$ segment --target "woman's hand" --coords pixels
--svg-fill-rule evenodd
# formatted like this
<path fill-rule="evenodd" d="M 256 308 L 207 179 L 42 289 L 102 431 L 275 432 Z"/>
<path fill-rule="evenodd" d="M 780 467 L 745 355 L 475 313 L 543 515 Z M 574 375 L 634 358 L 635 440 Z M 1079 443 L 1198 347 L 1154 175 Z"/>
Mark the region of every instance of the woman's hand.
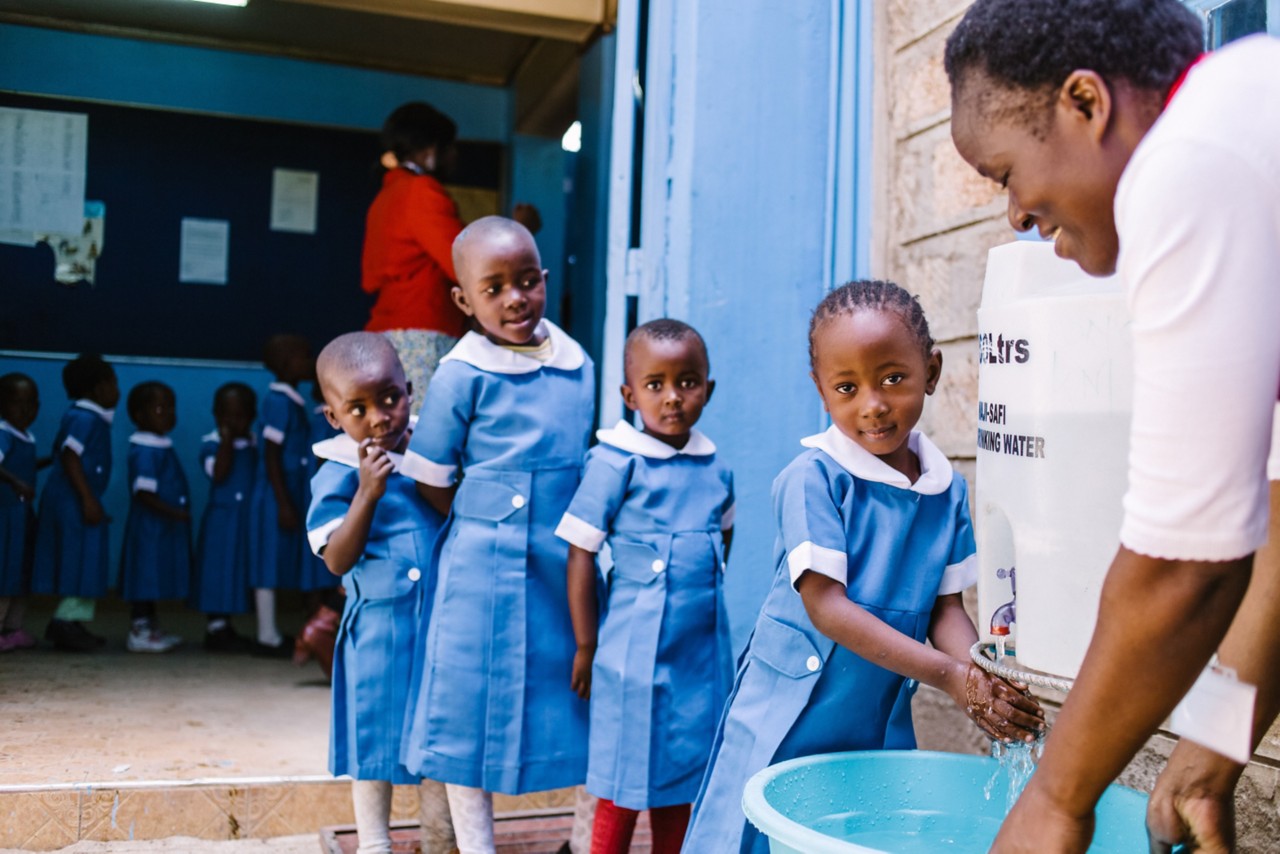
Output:
<path fill-rule="evenodd" d="M 1032 742 L 1045 731 L 1044 713 L 1038 702 L 1026 693 L 1026 688 L 988 673 L 970 661 L 964 668 L 962 688 L 950 692 L 952 697 L 981 730 L 993 739 L 1003 742 L 1019 741 Z"/>

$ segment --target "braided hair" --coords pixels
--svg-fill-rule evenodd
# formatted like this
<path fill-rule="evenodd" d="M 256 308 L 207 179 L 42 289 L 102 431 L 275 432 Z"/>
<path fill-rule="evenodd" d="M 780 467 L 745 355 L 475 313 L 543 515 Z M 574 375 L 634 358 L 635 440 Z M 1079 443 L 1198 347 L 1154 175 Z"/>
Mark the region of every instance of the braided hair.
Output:
<path fill-rule="evenodd" d="M 979 70 L 1009 88 L 1034 91 L 1057 90 L 1074 70 L 1090 69 L 1109 81 L 1122 79 L 1137 87 L 1164 94 L 1203 50 L 1203 27 L 1197 16 L 1178 0 L 976 0 L 947 40 L 943 63 L 954 93 L 970 71 Z"/>
<path fill-rule="evenodd" d="M 809 352 L 811 367 L 816 365 L 815 337 L 818 330 L 823 324 L 836 317 L 852 315 L 860 311 L 882 311 L 896 313 L 916 338 L 927 361 L 935 345 L 922 307 L 917 299 L 895 283 L 882 280 L 854 280 L 834 289 L 827 294 L 814 310 L 809 324 Z"/>

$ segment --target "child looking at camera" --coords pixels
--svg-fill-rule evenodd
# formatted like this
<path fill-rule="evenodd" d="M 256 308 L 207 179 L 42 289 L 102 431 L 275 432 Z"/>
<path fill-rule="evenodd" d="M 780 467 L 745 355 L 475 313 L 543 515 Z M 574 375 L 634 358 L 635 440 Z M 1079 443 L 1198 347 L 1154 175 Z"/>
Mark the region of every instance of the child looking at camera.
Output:
<path fill-rule="evenodd" d="M 744 654 L 713 745 L 711 760 L 694 808 L 685 848 L 696 852 L 767 852 L 768 840 L 744 820 L 740 804 L 747 779 L 766 766 L 794 757 L 837 751 L 915 748 L 910 699 L 918 681 L 943 690 L 990 736 L 1004 740 L 1033 738 L 1043 727 L 1043 711 L 1019 689 L 979 669 L 968 656 L 977 634 L 962 605 L 961 592 L 976 580 L 976 559 L 965 483 L 944 455 L 915 427 L 943 366 L 918 301 L 894 283 L 858 280 L 829 292 L 813 313 L 809 332 L 811 377 L 833 423 L 826 432 L 801 440 L 806 449 L 774 480 L 773 501 L 778 526 L 774 580 Z"/>
<path fill-rule="evenodd" d="M 241 382 L 230 382 L 219 387 L 214 395 L 213 410 L 216 429 L 203 437 L 199 457 L 201 469 L 210 481 L 209 499 L 203 515 L 197 546 L 191 606 L 208 615 L 203 647 L 210 652 L 243 652 L 252 650 L 252 642 L 236 632 L 230 621 L 231 615 L 249 611 L 249 513 L 258 461 L 258 449 L 253 430 L 256 414 L 256 395 L 251 387 Z"/>
<path fill-rule="evenodd" d="M 333 575 L 341 578 L 347 594 L 334 652 L 330 768 L 332 774 L 353 776 L 353 798 L 361 854 L 390 854 L 389 819 L 393 784 L 417 784 L 420 778 L 400 764 L 401 738 L 420 623 L 426 625 L 425 609 L 430 608 L 432 550 L 444 519 L 418 494 L 415 482 L 400 471 L 409 442 L 411 391 L 394 347 L 386 337 L 365 331 L 339 336 L 322 350 L 316 365 L 318 383 L 324 393 L 324 417 L 342 433 L 313 445 L 316 456 L 325 461 L 314 476 L 307 528 L 310 545 Z M 421 847 L 424 854 L 445 854 L 453 849 L 454 840 L 444 785 L 421 779 Z"/>
<path fill-rule="evenodd" d="M 530 232 L 514 220 L 486 216 L 467 227 L 454 242 L 453 255 L 459 283 L 452 291 L 457 306 L 477 324 L 441 362 L 432 382 L 402 470 L 423 485 L 423 492 L 441 512 L 451 511 L 440 552 L 436 604 L 427 632 L 423 668 L 404 756 L 410 770 L 447 783 L 461 851 L 493 852 L 492 791 L 517 794 L 582 784 L 586 770 L 586 707 L 569 689 L 574 646 L 565 575 L 567 545 L 553 534 L 578 485 L 593 414 L 593 366 L 580 346 L 544 317 L 546 274 Z M 473 825 L 461 823 L 466 813 L 452 799 L 459 791 L 482 792 L 486 813 Z"/>
<path fill-rule="evenodd" d="M 127 399 L 127 412 L 138 430 L 130 436 L 127 463 L 131 499 L 121 558 L 121 598 L 131 603 L 131 629 L 125 645 L 130 652 L 165 652 L 180 644 L 180 637 L 160 631 L 157 619 L 157 600 L 183 599 L 187 597 L 191 572 L 191 520 L 187 479 L 168 435 L 176 424 L 176 399 L 170 386 L 149 380 L 133 387 Z"/>
<path fill-rule="evenodd" d="M 93 620 L 97 599 L 106 594 L 109 580 L 109 522 L 100 500 L 110 479 L 112 466 L 111 427 L 120 392 L 113 367 L 97 355 L 82 354 L 62 368 L 62 382 L 72 405 L 64 415 L 53 443 L 54 467 L 41 497 L 31 592 L 62 596 L 44 635 L 58 650 L 84 652 L 105 646 L 105 639 L 90 632 L 86 624 Z"/>
<path fill-rule="evenodd" d="M 568 565 L 569 600 L 577 642 L 571 685 L 579 696 L 590 701 L 590 745 L 587 790 L 599 797 L 591 846 L 593 854 L 627 854 L 639 811 L 649 809 L 654 854 L 679 852 L 732 676 L 732 656 L 722 589 L 722 574 L 732 530 L 734 505 L 731 472 L 717 457 L 714 443 L 694 427 L 714 390 L 705 343 L 695 329 L 677 320 L 661 319 L 643 324 L 625 342 L 623 399 L 626 407 L 641 414 L 642 431 L 625 421 L 597 433 L 600 443 L 588 453 L 583 479 L 556 533 L 570 543 Z M 607 540 L 612 556 L 603 616 L 598 618 L 596 555 Z"/>

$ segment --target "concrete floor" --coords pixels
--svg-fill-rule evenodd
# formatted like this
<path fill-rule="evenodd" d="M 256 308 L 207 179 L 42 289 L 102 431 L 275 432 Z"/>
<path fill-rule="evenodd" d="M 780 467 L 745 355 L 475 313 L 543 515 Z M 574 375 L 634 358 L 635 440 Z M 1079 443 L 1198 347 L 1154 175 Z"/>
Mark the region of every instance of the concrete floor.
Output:
<path fill-rule="evenodd" d="M 0 655 L 0 786 L 65 783 L 327 775 L 329 688 L 316 664 L 296 668 L 290 661 L 205 653 L 202 648 L 204 618 L 174 606 L 160 609 L 165 628 L 186 638 L 184 645 L 167 654 L 136 654 L 124 650 L 129 614 L 122 603 L 103 602 L 92 629 L 110 639 L 107 648 L 90 654 L 61 653 L 42 643 L 40 648 Z M 51 602 L 35 601 L 26 626 L 35 634 L 42 634 Z M 301 623 L 301 610 L 282 613 L 285 631 Z M 246 634 L 252 627 L 246 619 L 236 625 Z"/>

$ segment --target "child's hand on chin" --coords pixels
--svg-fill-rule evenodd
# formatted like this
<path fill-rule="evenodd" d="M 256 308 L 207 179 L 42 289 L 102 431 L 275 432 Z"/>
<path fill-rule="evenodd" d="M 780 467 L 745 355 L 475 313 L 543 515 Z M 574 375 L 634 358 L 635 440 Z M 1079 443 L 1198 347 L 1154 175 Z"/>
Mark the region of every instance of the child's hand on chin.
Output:
<path fill-rule="evenodd" d="M 965 673 L 966 714 L 992 739 L 1004 742 L 1033 742 L 1045 731 L 1044 713 L 1038 702 L 1021 687 L 983 670 L 974 663 L 970 663 Z"/>
<path fill-rule="evenodd" d="M 385 494 L 388 477 L 394 469 L 394 464 L 384 448 L 373 443 L 373 439 L 367 438 L 360 442 L 359 447 L 360 464 L 359 469 L 359 488 L 371 498 L 379 499 Z"/>

